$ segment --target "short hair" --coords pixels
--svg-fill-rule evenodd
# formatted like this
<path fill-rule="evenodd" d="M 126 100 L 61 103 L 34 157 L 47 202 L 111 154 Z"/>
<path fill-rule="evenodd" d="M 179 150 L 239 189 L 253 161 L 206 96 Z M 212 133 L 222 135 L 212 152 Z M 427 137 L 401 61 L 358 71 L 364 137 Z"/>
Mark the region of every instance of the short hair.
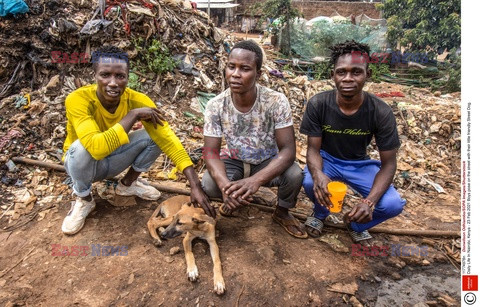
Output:
<path fill-rule="evenodd" d="M 251 40 L 244 40 L 235 44 L 232 48 L 230 53 L 235 49 L 242 49 L 254 52 L 255 54 L 255 59 L 257 70 L 261 70 L 263 62 L 263 52 L 261 48 L 255 41 Z"/>
<path fill-rule="evenodd" d="M 127 65 L 127 69 L 129 70 L 129 63 L 128 54 L 121 49 L 117 47 L 109 45 L 105 46 L 103 46 L 98 49 L 92 53 L 91 62 L 93 63 L 93 67 L 95 71 L 96 71 L 100 62 L 102 57 L 112 58 L 124 61 Z"/>
<path fill-rule="evenodd" d="M 329 48 L 331 51 L 330 65 L 331 64 L 334 68 L 337 63 L 339 57 L 344 55 L 347 54 L 353 54 L 351 53 L 356 52 L 360 51 L 363 56 L 366 53 L 369 58 L 370 52 L 370 48 L 369 46 L 365 44 L 359 43 L 353 40 L 350 41 L 347 41 L 343 43 L 339 43 Z M 368 66 L 368 61 L 364 62 L 367 63 L 367 68 Z"/>

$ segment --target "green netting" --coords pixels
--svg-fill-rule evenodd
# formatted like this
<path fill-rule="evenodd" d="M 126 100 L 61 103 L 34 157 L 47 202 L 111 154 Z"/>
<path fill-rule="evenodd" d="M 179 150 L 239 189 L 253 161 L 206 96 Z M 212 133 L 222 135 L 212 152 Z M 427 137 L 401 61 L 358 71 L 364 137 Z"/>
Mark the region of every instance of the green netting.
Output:
<path fill-rule="evenodd" d="M 326 57 L 330 56 L 329 47 L 347 40 L 355 40 L 369 45 L 372 52 L 380 52 L 386 50 L 386 26 L 382 25 L 370 25 L 366 24 L 358 25 L 353 25 L 350 21 L 332 22 L 325 20 L 321 20 L 310 24 L 304 21 L 297 21 L 291 27 L 291 50 L 302 58 Z"/>

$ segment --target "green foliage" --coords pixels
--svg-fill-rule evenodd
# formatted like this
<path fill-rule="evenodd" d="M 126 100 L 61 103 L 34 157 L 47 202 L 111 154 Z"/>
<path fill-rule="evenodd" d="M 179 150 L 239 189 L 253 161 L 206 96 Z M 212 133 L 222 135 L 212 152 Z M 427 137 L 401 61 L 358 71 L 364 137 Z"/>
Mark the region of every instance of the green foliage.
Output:
<path fill-rule="evenodd" d="M 456 50 L 452 49 L 448 57 L 447 61 L 439 66 L 443 66 L 444 70 L 445 77 L 435 81 L 432 84 L 432 90 L 440 90 L 444 92 L 454 92 L 461 91 L 461 57 L 456 55 Z"/>
<path fill-rule="evenodd" d="M 281 26 L 286 25 L 287 21 L 290 21 L 297 17 L 301 16 L 300 12 L 291 5 L 291 0 L 267 0 L 262 3 L 258 3 L 255 5 L 260 5 L 261 9 L 263 13 L 264 17 L 269 18 L 276 19 L 278 18 Z"/>
<path fill-rule="evenodd" d="M 132 89 L 138 91 L 142 91 L 142 85 L 137 74 L 130 72 L 129 75 L 128 86 Z"/>
<path fill-rule="evenodd" d="M 460 14 L 461 0 L 385 0 L 383 4 L 376 6 L 384 11 L 384 16 L 387 20 L 388 27 L 387 32 L 387 39 L 394 49 L 401 48 L 407 51 L 413 51 L 428 52 L 430 59 L 435 59 L 436 55 L 448 50 L 449 54 L 447 61 L 443 64 L 439 62 L 440 73 L 445 76 L 441 78 L 430 82 L 433 90 L 441 90 L 445 92 L 459 91 L 461 86 L 461 62 L 460 57 L 455 54 L 456 48 L 460 47 L 461 39 L 461 18 Z"/>
<path fill-rule="evenodd" d="M 331 76 L 331 66 L 329 61 L 322 61 L 324 62 L 317 63 L 315 66 L 315 72 L 314 79 L 319 80 L 325 79 L 329 79 Z"/>
<path fill-rule="evenodd" d="M 156 39 L 146 41 L 145 42 L 143 38 L 134 39 L 134 45 L 138 52 L 138 55 L 135 59 L 134 64 L 138 67 L 140 71 L 145 72 L 152 72 L 158 74 L 162 74 L 166 72 L 171 71 L 176 67 L 176 61 L 172 58 L 168 49 L 163 43 Z"/>
<path fill-rule="evenodd" d="M 381 81 L 380 78 L 382 74 L 390 74 L 389 64 L 369 64 L 368 68 L 369 67 L 370 68 L 372 72 L 371 79 L 373 82 L 377 82 L 377 83 Z"/>
<path fill-rule="evenodd" d="M 287 55 L 290 55 L 290 25 L 296 17 L 300 17 L 301 13 L 296 9 L 292 5 L 291 0 L 268 0 L 261 2 L 257 2 L 248 9 L 252 12 L 257 11 L 255 12 L 262 11 L 262 21 L 268 18 L 273 20 L 277 19 L 279 24 L 272 28 L 272 32 L 276 34 L 280 29 L 285 27 L 285 44 L 281 46 L 281 52 Z"/>
<path fill-rule="evenodd" d="M 430 50 L 443 52 L 443 50 L 449 50 L 460 46 L 461 31 L 460 26 L 460 12 L 461 0 L 385 0 L 384 4 L 376 6 L 384 11 L 384 16 L 387 20 L 388 27 L 387 36 L 391 45 L 396 49 L 397 43 L 408 50 Z"/>
<path fill-rule="evenodd" d="M 371 36 L 375 36 L 376 31 L 380 30 L 380 26 L 376 26 L 364 25 L 360 26 L 354 25 L 349 21 L 331 23 L 327 21 L 323 20 L 314 23 L 310 32 L 306 31 L 303 26 L 295 25 L 291 32 L 291 44 L 294 51 L 304 57 L 308 58 L 312 58 L 316 56 L 329 56 L 330 52 L 329 47 L 348 40 L 354 40 L 366 43 L 370 45 L 372 51 L 380 51 L 374 42 L 367 41 Z"/>

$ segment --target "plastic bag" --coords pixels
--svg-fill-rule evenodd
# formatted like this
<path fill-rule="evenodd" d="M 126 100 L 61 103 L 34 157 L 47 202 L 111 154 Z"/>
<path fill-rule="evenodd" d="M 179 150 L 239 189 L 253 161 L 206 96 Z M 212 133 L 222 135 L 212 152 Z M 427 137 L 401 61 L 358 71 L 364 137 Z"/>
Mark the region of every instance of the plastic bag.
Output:
<path fill-rule="evenodd" d="M 26 13 L 30 10 L 29 9 L 26 3 L 22 0 L 5 0 L 0 2 L 0 16 L 3 17 L 9 14 L 13 14 L 13 15 Z"/>

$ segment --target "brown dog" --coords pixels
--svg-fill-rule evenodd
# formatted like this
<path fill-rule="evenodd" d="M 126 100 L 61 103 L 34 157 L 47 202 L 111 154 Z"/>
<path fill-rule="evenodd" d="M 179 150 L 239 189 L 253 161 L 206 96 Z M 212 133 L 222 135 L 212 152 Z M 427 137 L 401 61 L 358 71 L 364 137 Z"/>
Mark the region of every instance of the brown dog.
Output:
<path fill-rule="evenodd" d="M 225 288 L 218 246 L 215 237 L 215 219 L 205 214 L 204 209 L 191 206 L 189 196 L 178 195 L 163 201 L 157 208 L 152 215 L 147 224 L 150 234 L 154 240 L 155 246 L 161 246 L 162 242 L 157 232 L 158 228 L 169 226 L 161 232 L 162 238 L 172 238 L 186 232 L 183 243 L 187 266 L 187 273 L 189 281 L 196 281 L 198 277 L 198 271 L 192 251 L 192 240 L 197 237 L 207 240 L 210 247 L 210 253 L 213 261 L 214 285 L 215 292 L 219 295 L 224 294 Z M 157 217 L 160 212 L 163 217 Z"/>

